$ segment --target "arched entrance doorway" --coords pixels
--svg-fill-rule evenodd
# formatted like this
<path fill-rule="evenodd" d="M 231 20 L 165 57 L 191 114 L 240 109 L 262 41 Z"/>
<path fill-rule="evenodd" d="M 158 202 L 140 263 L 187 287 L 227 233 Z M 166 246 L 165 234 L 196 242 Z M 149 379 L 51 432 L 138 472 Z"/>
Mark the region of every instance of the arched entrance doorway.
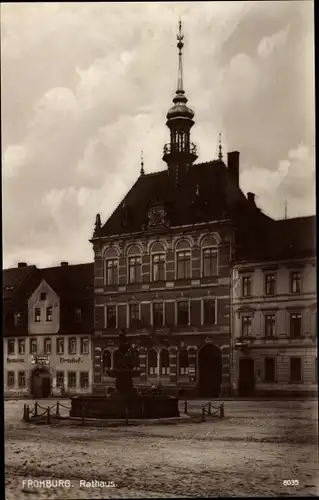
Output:
<path fill-rule="evenodd" d="M 222 364 L 221 351 L 216 345 L 208 343 L 201 348 L 198 355 L 199 379 L 199 395 L 203 397 L 219 397 L 222 379 Z"/>
<path fill-rule="evenodd" d="M 31 393 L 34 398 L 45 398 L 49 396 L 51 392 L 51 381 L 50 372 L 45 368 L 35 368 L 31 375 Z"/>

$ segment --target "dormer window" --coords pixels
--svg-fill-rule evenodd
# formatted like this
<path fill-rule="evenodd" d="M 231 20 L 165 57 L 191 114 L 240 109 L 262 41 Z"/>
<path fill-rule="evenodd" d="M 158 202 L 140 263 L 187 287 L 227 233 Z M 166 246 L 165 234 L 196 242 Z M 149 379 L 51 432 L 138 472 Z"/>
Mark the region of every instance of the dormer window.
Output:
<path fill-rule="evenodd" d="M 75 321 L 76 323 L 80 323 L 82 320 L 82 311 L 81 307 L 76 307 L 74 312 L 75 316 Z"/>
<path fill-rule="evenodd" d="M 43 292 L 41 292 L 40 295 L 40 301 L 46 301 L 47 299 L 47 293 Z"/>
<path fill-rule="evenodd" d="M 18 326 L 20 324 L 21 320 L 21 313 L 19 312 L 15 312 L 14 315 L 14 326 Z"/>

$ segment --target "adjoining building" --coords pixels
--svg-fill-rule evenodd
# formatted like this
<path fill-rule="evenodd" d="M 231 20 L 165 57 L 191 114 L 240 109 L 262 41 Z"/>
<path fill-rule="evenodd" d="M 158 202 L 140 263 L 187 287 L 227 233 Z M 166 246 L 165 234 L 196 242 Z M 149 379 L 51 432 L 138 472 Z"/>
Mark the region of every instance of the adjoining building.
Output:
<path fill-rule="evenodd" d="M 55 395 L 91 392 L 92 384 L 92 371 L 91 338 L 94 312 L 93 305 L 93 264 L 71 265 L 62 261 L 61 266 L 42 269 L 19 262 L 18 267 L 4 270 L 4 396 L 24 396 L 44 397 Z"/>
<path fill-rule="evenodd" d="M 231 266 L 237 240 L 237 230 L 262 232 L 264 226 L 272 222 L 242 192 L 239 185 L 239 151 L 229 152 L 226 167 L 220 145 L 218 159 L 205 163 L 197 163 L 197 148 L 191 141 L 190 131 L 194 124 L 194 113 L 188 106 L 183 84 L 182 63 L 183 34 L 178 34 L 179 65 L 177 91 L 167 115 L 167 124 L 170 134 L 170 142 L 164 146 L 163 159 L 167 166 L 163 171 L 146 174 L 142 163 L 139 177 L 111 216 L 103 225 L 98 213 L 92 240 L 95 264 L 95 319 L 93 343 L 94 351 L 94 389 L 98 391 L 115 382 L 107 376 L 107 369 L 113 366 L 119 329 L 125 328 L 136 348 L 136 356 L 141 372 L 135 383 L 142 387 L 160 384 L 166 392 L 182 389 L 205 396 L 218 396 L 230 392 L 230 358 L 231 338 L 230 319 L 231 293 Z"/>
<path fill-rule="evenodd" d="M 253 242 L 254 238 L 239 250 L 233 269 L 233 295 L 232 299 L 233 321 L 233 346 L 232 383 L 233 392 L 243 396 L 256 394 L 275 395 L 317 394 L 318 387 L 317 370 L 317 309 L 316 286 L 315 231 L 315 216 L 278 220 L 261 236 Z"/>

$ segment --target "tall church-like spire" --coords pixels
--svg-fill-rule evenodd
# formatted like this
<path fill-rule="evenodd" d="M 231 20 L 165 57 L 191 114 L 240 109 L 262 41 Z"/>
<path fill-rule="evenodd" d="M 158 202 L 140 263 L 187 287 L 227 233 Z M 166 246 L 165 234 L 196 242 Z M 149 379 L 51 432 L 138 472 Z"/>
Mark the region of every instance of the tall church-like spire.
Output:
<path fill-rule="evenodd" d="M 178 171 L 181 167 L 184 168 L 192 164 L 197 159 L 196 146 L 190 142 L 190 130 L 194 124 L 194 111 L 187 106 L 187 100 L 183 86 L 183 54 L 182 50 L 184 46 L 184 36 L 182 32 L 182 22 L 179 20 L 179 27 L 177 37 L 178 59 L 178 68 L 177 89 L 173 101 L 174 105 L 170 109 L 167 114 L 167 126 L 170 130 L 170 142 L 164 146 L 163 160 L 167 163 L 169 173 L 172 173 L 177 180 L 178 178 Z"/>
<path fill-rule="evenodd" d="M 221 133 L 219 133 L 219 134 L 219 151 L 218 158 L 220 161 L 224 161 L 223 160 L 222 146 Z"/>

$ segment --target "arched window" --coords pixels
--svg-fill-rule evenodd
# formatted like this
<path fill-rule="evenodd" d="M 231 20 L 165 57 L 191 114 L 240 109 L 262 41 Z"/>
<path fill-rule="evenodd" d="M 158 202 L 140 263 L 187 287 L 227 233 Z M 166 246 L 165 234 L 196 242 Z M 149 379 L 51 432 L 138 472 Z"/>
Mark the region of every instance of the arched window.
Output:
<path fill-rule="evenodd" d="M 160 374 L 163 375 L 169 375 L 169 351 L 166 349 L 162 349 L 160 353 Z"/>
<path fill-rule="evenodd" d="M 131 283 L 140 283 L 141 281 L 141 266 L 142 262 L 141 257 L 141 248 L 136 245 L 134 245 L 130 247 L 130 248 L 127 255 L 128 255 L 128 282 Z"/>
<path fill-rule="evenodd" d="M 111 248 L 106 251 L 105 256 L 105 283 L 109 286 L 118 284 L 118 255 L 117 251 L 113 248 Z"/>
<path fill-rule="evenodd" d="M 179 375 L 187 375 L 189 362 L 188 359 L 188 353 L 186 348 L 181 348 L 178 353 L 178 361 L 179 371 Z"/>
<path fill-rule="evenodd" d="M 103 375 L 107 375 L 107 369 L 108 371 L 111 367 L 111 354 L 109 350 L 104 350 L 102 354 L 102 371 Z"/>
<path fill-rule="evenodd" d="M 202 276 L 207 277 L 216 276 L 218 273 L 218 244 L 215 238 L 210 235 L 203 240 L 202 245 Z"/>
<path fill-rule="evenodd" d="M 165 250 L 164 246 L 160 243 L 154 243 L 151 249 L 152 276 L 152 282 L 162 281 L 166 280 L 165 279 Z"/>
<path fill-rule="evenodd" d="M 191 277 L 191 251 L 189 242 L 185 240 L 182 240 L 177 243 L 176 248 L 176 265 L 177 263 L 176 270 L 177 270 L 176 275 L 176 279 L 186 279 Z"/>
<path fill-rule="evenodd" d="M 157 363 L 158 365 L 157 353 L 155 349 L 150 349 L 148 352 L 148 374 L 151 375 L 156 375 L 157 373 Z"/>

